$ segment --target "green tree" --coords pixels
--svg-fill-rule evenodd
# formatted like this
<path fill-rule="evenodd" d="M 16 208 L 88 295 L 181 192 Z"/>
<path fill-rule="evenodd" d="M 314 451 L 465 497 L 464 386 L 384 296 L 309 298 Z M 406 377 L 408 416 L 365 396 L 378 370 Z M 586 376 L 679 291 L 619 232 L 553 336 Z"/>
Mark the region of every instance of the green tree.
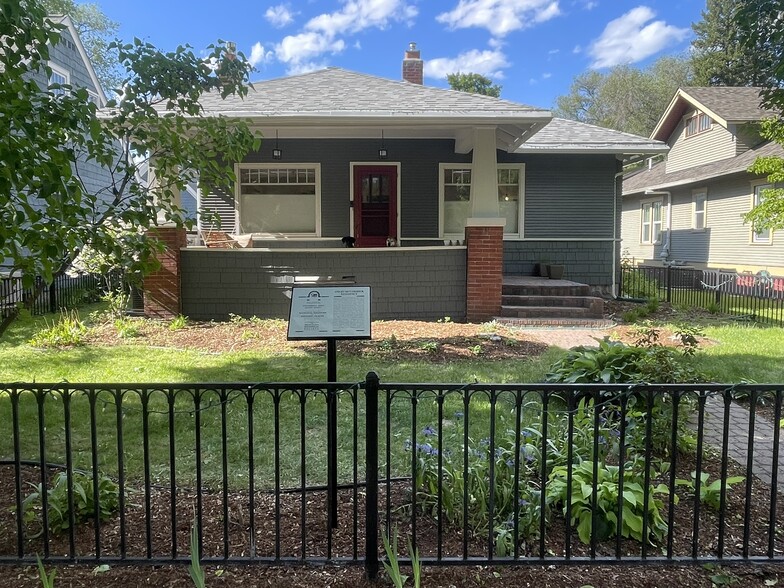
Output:
<path fill-rule="evenodd" d="M 759 3 L 746 0 L 707 0 L 706 9 L 701 12 L 702 20 L 691 25 L 696 37 L 692 43 L 692 62 L 696 85 L 725 86 L 759 86 L 765 84 L 768 71 L 778 50 L 764 42 L 759 42 L 743 37 L 737 23 L 740 11 L 745 7 Z"/>
<path fill-rule="evenodd" d="M 145 232 L 162 220 L 183 227 L 183 211 L 174 204 L 181 189 L 199 173 L 201 182 L 215 186 L 234 182 L 232 161 L 239 160 L 259 143 L 245 122 L 204 115 L 200 100 L 205 91 L 226 96 L 246 94 L 249 66 L 242 53 L 237 55 L 222 41 L 212 46 L 208 60 L 198 57 L 186 46 L 166 54 L 139 40 L 115 47 L 128 81 L 121 96 L 109 102 L 106 111 L 98 112 L 84 89 L 68 88 L 41 89 L 30 74 L 47 69 L 49 47 L 59 42 L 61 26 L 46 20 L 46 10 L 35 0 L 0 0 L 0 37 L 4 41 L 0 59 L 3 81 L 0 85 L 0 117 L 6 128 L 0 135 L 0 257 L 22 274 L 28 287 L 39 274 L 48 284 L 66 271 L 83 249 L 90 248 L 132 271 L 150 271 L 162 246 Z M 83 181 L 83 167 L 99 165 L 111 173 L 110 185 L 92 192 Z M 158 183 L 154 190 L 136 181 L 138 168 L 152 158 Z M 1 335 L 13 317 L 0 324 Z"/>
<path fill-rule="evenodd" d="M 490 79 L 480 74 L 474 73 L 464 73 L 458 72 L 447 75 L 447 80 L 451 89 L 468 93 L 479 94 L 495 97 L 500 97 L 502 86 L 493 83 Z"/>
<path fill-rule="evenodd" d="M 739 41 L 746 48 L 760 48 L 769 56 L 759 74 L 759 84 L 764 88 L 761 92 L 761 104 L 777 114 L 761 124 L 761 137 L 784 146 L 784 20 L 781 16 L 781 0 L 759 0 L 741 5 L 737 12 L 734 21 Z M 776 188 L 763 191 L 761 203 L 744 216 L 745 221 L 757 228 L 774 230 L 784 228 L 784 189 Z M 749 169 L 751 173 L 766 175 L 771 184 L 784 184 L 784 160 L 780 157 L 759 157 Z"/>
<path fill-rule="evenodd" d="M 692 79 L 689 61 L 681 57 L 667 56 L 661 58 L 645 70 L 626 65 L 619 65 L 606 72 L 591 70 L 581 73 L 573 80 L 569 93 L 557 98 L 555 112 L 557 116 L 639 135 L 649 136 L 678 87 L 688 85 Z"/>
<path fill-rule="evenodd" d="M 118 31 L 118 23 L 108 18 L 98 5 L 94 3 L 77 4 L 74 0 L 43 0 L 43 4 L 49 15 L 67 15 L 71 18 L 99 79 L 101 84 L 106 91 L 121 87 L 122 80 L 117 52 L 109 48 Z"/>

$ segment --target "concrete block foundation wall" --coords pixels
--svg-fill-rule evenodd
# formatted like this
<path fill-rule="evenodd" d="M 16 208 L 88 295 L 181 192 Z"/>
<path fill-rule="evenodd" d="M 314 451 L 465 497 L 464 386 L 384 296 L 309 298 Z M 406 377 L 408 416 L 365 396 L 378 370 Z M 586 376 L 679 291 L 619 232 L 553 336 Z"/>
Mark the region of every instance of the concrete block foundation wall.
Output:
<path fill-rule="evenodd" d="M 543 262 L 555 264 L 561 264 L 565 266 L 564 279 L 575 281 L 603 289 L 609 288 L 613 281 L 613 241 L 504 241 L 503 269 L 504 275 L 533 275 L 536 264 Z"/>
<path fill-rule="evenodd" d="M 226 320 L 230 313 L 247 317 L 255 315 L 261 318 L 288 318 L 290 288 L 295 279 L 316 278 L 338 280 L 349 279 L 360 285 L 370 285 L 372 295 L 371 310 L 373 319 L 409 319 L 434 320 L 448 316 L 455 320 L 464 320 L 466 316 L 466 249 L 462 247 L 444 247 L 437 249 L 413 250 L 409 248 L 322 250 L 231 250 L 190 248 L 181 251 L 182 314 L 198 320 Z"/>

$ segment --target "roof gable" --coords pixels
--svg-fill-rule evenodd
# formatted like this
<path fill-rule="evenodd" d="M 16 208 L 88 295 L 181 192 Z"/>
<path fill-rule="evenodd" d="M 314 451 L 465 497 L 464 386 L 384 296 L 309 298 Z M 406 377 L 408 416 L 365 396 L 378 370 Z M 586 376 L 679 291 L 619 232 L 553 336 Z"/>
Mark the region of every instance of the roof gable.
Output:
<path fill-rule="evenodd" d="M 52 21 L 63 25 L 68 29 L 71 38 L 81 58 L 99 97 L 99 107 L 105 106 L 107 98 L 98 78 L 92 63 L 88 56 L 77 30 L 70 17 L 66 15 L 49 15 L 48 18 Z"/>
<path fill-rule="evenodd" d="M 732 123 L 740 123 L 758 121 L 774 113 L 761 107 L 759 94 L 762 88 L 752 87 L 734 87 L 719 86 L 715 87 L 691 87 L 679 88 L 676 92 L 651 135 L 652 139 L 664 141 L 668 139 L 687 110 L 695 108 L 705 113 L 722 126 L 726 128 Z"/>

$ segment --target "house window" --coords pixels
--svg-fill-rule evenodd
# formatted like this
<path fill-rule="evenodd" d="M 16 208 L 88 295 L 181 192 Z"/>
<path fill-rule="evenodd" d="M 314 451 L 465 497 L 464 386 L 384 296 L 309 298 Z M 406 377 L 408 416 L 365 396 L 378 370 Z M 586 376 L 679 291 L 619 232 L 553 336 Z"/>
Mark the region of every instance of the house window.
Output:
<path fill-rule="evenodd" d="M 706 226 L 707 191 L 703 190 L 693 192 L 692 197 L 693 210 L 692 227 L 695 230 L 704 230 Z"/>
<path fill-rule="evenodd" d="M 765 229 L 757 231 L 753 226 L 752 229 L 752 243 L 761 244 L 771 244 L 771 233 L 770 229 Z M 764 191 L 774 187 L 770 184 L 761 184 L 754 186 L 754 189 L 752 207 L 755 207 L 761 203 L 764 197 Z"/>
<path fill-rule="evenodd" d="M 686 122 L 686 137 L 689 137 L 711 129 L 712 119 L 707 115 L 703 113 L 698 113 L 691 117 Z"/>
<path fill-rule="evenodd" d="M 318 164 L 278 166 L 264 164 L 240 165 L 238 175 L 238 200 L 240 233 L 291 234 L 317 235 L 319 231 L 320 185 L 320 168 Z"/>
<path fill-rule="evenodd" d="M 472 177 L 471 164 L 451 166 L 441 164 L 441 189 L 443 204 L 443 234 L 448 235 L 463 235 L 466 223 L 471 214 L 471 204 L 470 200 Z M 497 179 L 500 217 L 507 219 L 503 233 L 507 236 L 520 236 L 522 221 L 522 208 L 524 181 L 524 164 L 499 164 L 497 170 Z"/>
<path fill-rule="evenodd" d="M 659 243 L 662 229 L 662 200 L 650 201 L 642 203 L 641 218 L 641 242 L 644 244 L 654 244 Z"/>
<path fill-rule="evenodd" d="M 70 84 L 70 79 L 69 72 L 53 64 L 49 64 L 51 71 L 49 78 L 49 86 L 56 85 L 60 86 Z M 52 88 L 51 92 L 56 95 L 62 95 L 66 94 L 66 89 L 61 87 L 56 88 Z"/>

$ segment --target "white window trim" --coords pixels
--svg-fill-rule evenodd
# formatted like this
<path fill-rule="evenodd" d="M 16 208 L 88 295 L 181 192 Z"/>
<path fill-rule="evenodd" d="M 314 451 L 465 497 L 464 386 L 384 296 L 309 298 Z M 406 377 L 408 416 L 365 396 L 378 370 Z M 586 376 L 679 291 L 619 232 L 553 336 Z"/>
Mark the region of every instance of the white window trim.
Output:
<path fill-rule="evenodd" d="M 504 240 L 524 240 L 525 204 L 525 163 L 498 163 L 496 169 L 515 169 L 519 170 L 518 223 L 519 232 L 515 233 L 510 233 L 504 232 L 503 237 Z M 472 171 L 472 184 L 473 182 L 473 163 L 442 163 L 439 164 L 438 190 L 439 188 L 439 239 L 457 239 L 461 240 L 465 238 L 465 234 L 449 233 L 444 233 L 444 208 L 445 188 L 443 179 L 445 170 L 450 169 L 466 169 Z"/>
<path fill-rule="evenodd" d="M 397 190 L 396 197 L 396 220 L 397 239 L 399 243 L 402 239 L 401 230 L 402 229 L 401 220 L 401 162 L 380 161 L 353 161 L 349 162 L 349 180 L 350 184 L 349 189 L 349 200 L 350 204 L 349 211 L 349 235 L 355 238 L 354 223 L 355 218 L 354 197 L 355 193 L 354 186 L 354 168 L 358 166 L 361 167 L 369 166 L 378 167 L 395 167 L 397 176 L 396 181 Z"/>
<path fill-rule="evenodd" d="M 305 169 L 314 168 L 316 173 L 315 190 L 315 233 L 283 233 L 287 236 L 298 237 L 310 237 L 321 238 L 321 163 L 279 163 L 235 163 L 234 170 L 236 179 L 234 192 L 235 198 L 235 225 L 237 232 L 241 227 L 241 192 L 240 169 L 278 169 L 283 168 L 292 169 Z M 280 233 L 274 233 L 254 232 L 253 235 L 262 238 L 268 238 L 280 235 Z"/>
<path fill-rule="evenodd" d="M 771 246 L 773 243 L 773 232 L 768 228 L 768 238 L 764 240 L 759 240 L 756 235 L 753 225 L 750 226 L 749 239 L 749 244 L 755 246 Z M 756 193 L 757 189 L 763 186 L 773 188 L 775 185 L 765 180 L 759 180 L 751 183 L 750 210 L 756 205 Z"/>
<path fill-rule="evenodd" d="M 707 230 L 707 216 L 708 194 L 707 188 L 692 189 L 692 221 L 691 223 L 692 231 L 699 232 L 703 232 Z M 704 195 L 703 216 L 703 225 L 701 228 L 696 226 L 696 203 L 699 196 Z"/>
<path fill-rule="evenodd" d="M 65 84 L 70 85 L 70 72 L 66 69 L 62 67 L 51 62 L 48 62 L 48 66 L 52 71 L 52 73 L 57 73 L 65 78 Z M 47 78 L 47 88 L 49 88 L 51 81 L 51 74 Z M 67 92 L 66 90 L 62 90 L 63 92 Z"/>
<path fill-rule="evenodd" d="M 704 133 L 708 132 L 712 129 L 714 122 L 712 117 L 705 113 L 700 111 L 696 111 L 691 114 L 683 116 L 684 125 L 684 132 L 683 130 L 684 139 L 688 139 Z M 703 116 L 708 118 L 710 122 L 706 129 L 700 129 L 700 117 L 704 117 Z M 692 119 L 696 119 L 695 125 L 696 129 L 694 133 L 689 134 L 688 129 L 689 121 Z"/>
<path fill-rule="evenodd" d="M 661 244 L 661 236 L 664 231 L 664 221 L 666 212 L 663 198 L 651 198 L 640 200 L 640 218 L 639 239 L 641 245 L 657 245 Z M 644 222 L 644 205 L 656 203 L 657 201 L 660 205 L 660 219 L 659 223 L 661 227 L 658 240 L 644 240 L 643 230 Z M 654 224 L 653 217 L 651 217 L 651 226 L 650 235 L 653 236 L 653 226 Z"/>

